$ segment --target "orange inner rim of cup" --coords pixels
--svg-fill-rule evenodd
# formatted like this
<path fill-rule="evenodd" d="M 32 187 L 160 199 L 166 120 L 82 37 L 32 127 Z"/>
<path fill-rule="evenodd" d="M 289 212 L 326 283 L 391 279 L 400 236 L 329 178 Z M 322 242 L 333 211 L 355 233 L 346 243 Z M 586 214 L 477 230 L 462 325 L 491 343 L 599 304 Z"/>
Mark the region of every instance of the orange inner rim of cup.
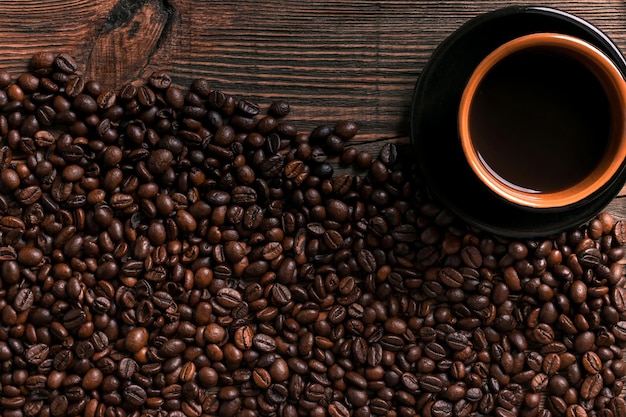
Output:
<path fill-rule="evenodd" d="M 474 172 L 484 184 L 501 197 L 515 204 L 535 208 L 555 208 L 574 204 L 588 197 L 609 181 L 617 172 L 626 156 L 626 124 L 624 120 L 626 110 L 626 84 L 622 75 L 613 62 L 601 51 L 594 46 L 580 39 L 566 35 L 554 33 L 537 33 L 517 38 L 500 46 L 483 59 L 473 72 L 465 88 L 461 99 L 458 117 L 460 141 L 467 161 Z M 474 96 L 483 79 L 494 66 L 506 57 L 519 51 L 539 48 L 546 49 L 570 56 L 585 65 L 601 82 L 610 104 L 611 112 L 610 136 L 607 148 L 597 167 L 585 179 L 573 186 L 556 192 L 544 193 L 531 193 L 512 188 L 495 177 L 481 161 L 471 139 L 469 117 Z"/>

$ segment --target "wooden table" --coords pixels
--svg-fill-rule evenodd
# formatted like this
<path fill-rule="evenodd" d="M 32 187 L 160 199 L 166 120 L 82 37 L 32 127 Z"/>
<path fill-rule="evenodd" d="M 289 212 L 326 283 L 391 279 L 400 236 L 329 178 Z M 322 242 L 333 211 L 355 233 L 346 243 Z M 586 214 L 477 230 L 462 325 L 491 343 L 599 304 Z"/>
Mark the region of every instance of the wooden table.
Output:
<path fill-rule="evenodd" d="M 0 6 L 0 67 L 17 74 L 26 70 L 29 58 L 36 51 L 46 50 L 71 53 L 80 64 L 80 71 L 110 87 L 118 87 L 126 82 L 147 77 L 155 70 L 168 70 L 177 85 L 187 88 L 195 77 L 211 79 L 212 86 L 239 97 L 249 98 L 265 105 L 278 98 L 286 99 L 292 106 L 291 121 L 302 130 L 310 130 L 318 124 L 350 119 L 359 123 L 360 133 L 352 143 L 377 153 L 382 141 L 407 141 L 411 98 L 415 82 L 435 47 L 463 23 L 478 14 L 513 4 L 529 4 L 525 1 L 470 0 L 442 1 L 399 0 L 395 1 L 346 0 L 302 1 L 114 0 L 4 0 Z M 587 20 L 608 34 L 622 50 L 626 52 L 626 2 L 618 0 L 547 1 L 541 3 L 569 12 Z M 607 209 L 615 215 L 626 218 L 626 187 Z"/>

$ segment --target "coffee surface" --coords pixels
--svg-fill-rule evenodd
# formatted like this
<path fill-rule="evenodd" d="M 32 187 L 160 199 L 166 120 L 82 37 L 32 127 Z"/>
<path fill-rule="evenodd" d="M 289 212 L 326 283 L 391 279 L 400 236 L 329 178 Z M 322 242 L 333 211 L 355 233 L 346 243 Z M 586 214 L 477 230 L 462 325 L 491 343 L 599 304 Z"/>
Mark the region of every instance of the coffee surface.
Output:
<path fill-rule="evenodd" d="M 587 67 L 574 59 L 554 51 L 531 50 L 519 52 L 506 58 L 499 63 L 486 75 L 478 89 L 470 113 L 470 131 L 476 150 L 490 171 L 507 184 L 521 190 L 535 192 L 555 192 L 573 186 L 591 173 L 600 161 L 608 143 L 611 119 L 608 99 L 601 84 Z"/>

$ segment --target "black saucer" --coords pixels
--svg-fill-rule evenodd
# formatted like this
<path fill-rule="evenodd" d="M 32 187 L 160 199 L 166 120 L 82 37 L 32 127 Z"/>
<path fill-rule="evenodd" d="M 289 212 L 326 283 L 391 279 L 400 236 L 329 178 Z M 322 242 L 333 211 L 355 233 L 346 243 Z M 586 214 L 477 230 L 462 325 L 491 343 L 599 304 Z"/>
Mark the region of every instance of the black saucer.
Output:
<path fill-rule="evenodd" d="M 498 235 L 523 238 L 550 235 L 584 223 L 601 211 L 618 194 L 626 179 L 626 163 L 622 167 L 606 186 L 582 202 L 565 210 L 530 209 L 514 206 L 497 196 L 476 177 L 464 158 L 457 133 L 457 113 L 461 95 L 467 81 L 478 63 L 495 48 L 516 37 L 539 32 L 557 32 L 579 37 L 598 47 L 612 59 L 622 73 L 626 75 L 626 62 L 620 51 L 606 35 L 586 21 L 567 13 L 552 8 L 529 6 L 513 6 L 478 16 L 466 23 L 442 43 L 434 52 L 419 78 L 414 92 L 411 123 L 411 138 L 424 179 L 435 196 L 450 209 L 469 224 Z"/>

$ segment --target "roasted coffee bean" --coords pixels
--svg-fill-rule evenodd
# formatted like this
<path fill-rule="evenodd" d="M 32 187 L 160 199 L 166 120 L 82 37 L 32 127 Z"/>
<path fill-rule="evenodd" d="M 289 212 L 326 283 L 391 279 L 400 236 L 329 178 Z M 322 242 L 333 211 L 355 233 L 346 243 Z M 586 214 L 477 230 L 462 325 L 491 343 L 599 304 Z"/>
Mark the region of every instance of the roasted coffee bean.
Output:
<path fill-rule="evenodd" d="M 268 111 L 270 115 L 279 118 L 285 117 L 289 114 L 290 108 L 289 104 L 283 100 L 276 100 L 270 104 Z"/>
<path fill-rule="evenodd" d="M 532 391 L 535 392 L 540 392 L 546 389 L 548 385 L 549 381 L 549 377 L 546 374 L 542 373 L 537 373 L 532 379 L 530 385 Z"/>
<path fill-rule="evenodd" d="M 602 389 L 603 385 L 603 379 L 600 374 L 596 374 L 587 377 L 584 379 L 580 388 L 580 395 L 582 399 L 588 399 L 595 398 L 599 394 Z"/>
<path fill-rule="evenodd" d="M 228 308 L 233 308 L 238 306 L 242 302 L 242 298 L 240 293 L 234 289 L 228 288 L 222 288 L 218 293 L 216 299 L 219 304 L 223 307 Z"/>
<path fill-rule="evenodd" d="M 555 353 L 549 353 L 544 357 L 542 367 L 543 372 L 549 376 L 553 375 L 560 370 L 561 364 L 561 360 L 559 355 Z"/>
<path fill-rule="evenodd" d="M 242 350 L 248 350 L 252 348 L 253 344 L 253 332 L 249 325 L 244 325 L 236 330 L 234 337 L 234 342 L 237 347 Z"/>
<path fill-rule="evenodd" d="M 427 375 L 419 379 L 419 385 L 424 391 L 429 392 L 436 393 L 440 392 L 443 388 L 443 381 L 439 378 L 435 376 Z M 415 389 L 411 388 L 410 384 L 405 384 L 405 385 L 409 391 L 416 391 L 417 387 Z M 403 384 L 405 379 L 403 375 Z"/>
<path fill-rule="evenodd" d="M 34 302 L 34 295 L 31 289 L 27 288 L 22 288 L 17 294 L 14 301 L 14 307 L 17 312 L 21 312 L 29 310 L 33 306 Z"/>
<path fill-rule="evenodd" d="M 540 323 L 533 331 L 533 336 L 535 337 L 536 341 L 544 345 L 549 343 L 554 340 L 554 332 L 552 328 L 548 325 L 544 323 Z"/>
<path fill-rule="evenodd" d="M 342 403 L 338 401 L 335 401 L 329 405 L 328 408 L 328 412 L 331 417 L 346 417 L 350 416 L 350 411 L 348 407 Z"/>
<path fill-rule="evenodd" d="M 588 351 L 583 354 L 582 359 L 582 364 L 585 370 L 589 373 L 593 375 L 597 374 L 601 372 L 603 367 L 602 362 L 600 358 L 596 353 L 592 351 Z"/>
<path fill-rule="evenodd" d="M 237 111 L 238 111 L 247 116 L 254 116 L 260 113 L 260 106 L 257 104 L 247 100 L 239 100 L 237 103 Z"/>
<path fill-rule="evenodd" d="M 574 404 L 567 407 L 565 414 L 566 417 L 583 417 L 587 416 L 587 413 L 585 409 L 581 406 L 577 404 Z"/>
<path fill-rule="evenodd" d="M 30 364 L 35 365 L 39 365 L 45 361 L 48 357 L 50 350 L 48 345 L 41 343 L 34 345 L 28 349 L 24 353 L 24 357 L 26 361 Z"/>
<path fill-rule="evenodd" d="M 68 398 L 64 395 L 57 395 L 51 402 L 49 407 L 51 416 L 64 416 L 68 408 Z"/>
<path fill-rule="evenodd" d="M 75 349 L 76 355 L 78 358 L 83 359 L 88 359 L 92 357 L 95 352 L 95 349 L 93 345 L 90 341 L 85 340 L 78 343 Z"/>
<path fill-rule="evenodd" d="M 149 77 L 149 82 L 151 86 L 157 89 L 165 89 L 170 86 L 172 81 L 170 75 L 166 73 L 161 71 L 157 71 L 152 73 Z"/>
<path fill-rule="evenodd" d="M 393 166 L 398 158 L 398 150 L 396 145 L 392 143 L 387 143 L 382 146 L 379 157 L 380 161 L 387 166 Z"/>
<path fill-rule="evenodd" d="M 77 71 L 77 64 L 73 57 L 64 53 L 59 55 L 55 58 L 54 63 L 58 69 L 66 73 L 71 74 Z"/>
<path fill-rule="evenodd" d="M 162 174 L 166 172 L 170 167 L 172 163 L 173 159 L 173 155 L 171 151 L 167 149 L 159 149 L 152 152 L 149 157 L 146 165 L 150 172 L 155 175 Z"/>
<path fill-rule="evenodd" d="M 129 379 L 139 370 L 139 366 L 136 361 L 130 358 L 122 358 L 119 362 L 118 369 L 117 367 L 117 372 L 121 378 L 125 379 Z"/>
<path fill-rule="evenodd" d="M 263 352 L 273 352 L 276 348 L 276 342 L 274 338 L 268 335 L 261 333 L 254 335 L 252 342 L 255 347 L 259 350 Z"/>
<path fill-rule="evenodd" d="M 269 373 L 266 369 L 260 368 L 255 368 L 252 372 L 252 379 L 255 385 L 262 389 L 268 389 L 271 384 L 271 377 Z"/>
<path fill-rule="evenodd" d="M 436 361 L 441 360 L 445 358 L 447 353 L 444 347 L 440 344 L 434 342 L 430 342 L 425 347 L 424 352 L 427 356 Z M 385 345 L 382 346 L 385 347 Z"/>
<path fill-rule="evenodd" d="M 82 93 L 85 86 L 85 82 L 83 77 L 79 76 L 73 76 L 68 79 L 65 88 L 66 95 L 73 98 L 77 96 Z"/>
<path fill-rule="evenodd" d="M 137 385 L 128 385 L 124 390 L 124 399 L 133 407 L 137 407 L 141 406 L 146 402 L 147 398 L 147 394 L 145 390 L 141 386 Z"/>
<path fill-rule="evenodd" d="M 446 337 L 446 342 L 448 346 L 454 350 L 460 351 L 468 347 L 468 343 L 469 341 L 467 337 L 463 334 L 459 332 L 455 332 L 453 333 L 449 333 Z"/>
<path fill-rule="evenodd" d="M 451 288 L 459 288 L 463 286 L 464 280 L 463 275 L 458 271 L 450 267 L 445 267 L 441 269 L 438 275 L 441 283 Z"/>
<path fill-rule="evenodd" d="M 147 330 L 143 327 L 135 327 L 126 335 L 125 342 L 125 347 L 128 351 L 132 352 L 136 352 L 143 348 L 147 344 L 148 340 L 148 334 Z"/>
<path fill-rule="evenodd" d="M 442 400 L 438 400 L 432 404 L 430 412 L 433 417 L 449 417 L 453 415 L 453 405 L 449 402 Z"/>
<path fill-rule="evenodd" d="M 615 417 L 620 416 L 626 415 L 626 402 L 623 398 L 619 397 L 616 397 L 611 399 L 610 404 L 610 409 Z M 577 414 L 580 414 L 580 412 L 577 408 Z"/>
<path fill-rule="evenodd" d="M 7 140 L 0 152 L 0 288 L 0 405 L 6 415 L 163 415 L 319 415 L 468 417 L 474 414 L 535 417 L 591 415 L 625 417 L 626 404 L 620 396 L 626 369 L 621 350 L 626 342 L 626 293 L 623 289 L 624 223 L 604 212 L 580 227 L 543 239 L 506 239 L 468 226 L 429 197 L 403 143 L 384 143 L 377 154 L 346 143 L 358 133 L 356 122 L 323 123 L 310 132 L 301 132 L 291 123 L 277 120 L 291 112 L 286 101 L 274 101 L 262 116 L 262 105 L 211 89 L 208 80 L 195 80 L 188 93 L 172 85 L 173 76 L 161 71 L 110 92 L 101 83 L 78 74 L 80 65 L 69 56 L 41 52 L 31 63 L 32 72 L 14 76 L 0 70 L 0 131 Z M 338 174 L 332 156 L 360 171 L 358 176 L 345 167 Z"/>

